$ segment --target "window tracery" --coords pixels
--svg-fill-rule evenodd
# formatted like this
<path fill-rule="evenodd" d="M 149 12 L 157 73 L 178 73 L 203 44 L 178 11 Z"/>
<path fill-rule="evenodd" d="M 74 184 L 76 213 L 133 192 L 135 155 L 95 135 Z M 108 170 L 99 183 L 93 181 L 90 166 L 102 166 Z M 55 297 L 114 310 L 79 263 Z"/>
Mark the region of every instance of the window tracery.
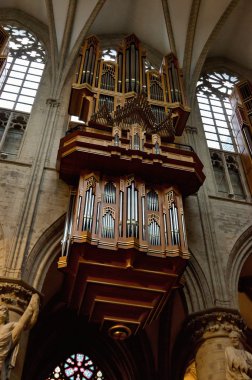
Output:
<path fill-rule="evenodd" d="M 245 199 L 245 193 L 240 171 L 239 157 L 230 121 L 233 111 L 229 99 L 234 86 L 238 79 L 235 75 L 222 72 L 214 72 L 203 75 L 198 82 L 197 91 L 197 98 L 204 130 L 207 142 L 210 152 L 217 190 L 220 195 L 231 197 L 237 199 Z"/>
<path fill-rule="evenodd" d="M 24 119 L 26 123 L 22 123 L 22 130 L 25 130 L 28 119 L 28 116 L 31 111 L 43 72 L 45 64 L 45 51 L 40 41 L 31 33 L 25 29 L 8 24 L 4 26 L 10 37 L 9 46 L 9 52 L 7 60 L 5 75 L 0 91 L 0 107 L 2 111 L 0 115 L 0 123 L 2 131 L 2 135 L 0 145 L 0 151 L 6 154 L 17 155 L 18 150 L 21 142 L 20 133 L 18 139 L 11 128 L 14 119 Z M 9 143 L 12 134 L 14 136 L 15 144 Z M 9 117 L 6 122 L 6 115 Z"/>
<path fill-rule="evenodd" d="M 46 380 L 87 380 L 104 380 L 105 378 L 100 370 L 93 362 L 88 356 L 81 353 L 77 353 L 70 356 L 62 363 L 56 367 L 52 373 Z"/>
<path fill-rule="evenodd" d="M 200 112 L 208 147 L 211 148 L 232 152 L 236 151 L 235 143 L 231 128 L 230 121 L 232 110 L 229 100 L 229 96 L 235 83 L 239 80 L 236 76 L 225 73 L 219 73 L 215 72 L 206 74 L 200 78 L 197 88 L 197 96 Z"/>

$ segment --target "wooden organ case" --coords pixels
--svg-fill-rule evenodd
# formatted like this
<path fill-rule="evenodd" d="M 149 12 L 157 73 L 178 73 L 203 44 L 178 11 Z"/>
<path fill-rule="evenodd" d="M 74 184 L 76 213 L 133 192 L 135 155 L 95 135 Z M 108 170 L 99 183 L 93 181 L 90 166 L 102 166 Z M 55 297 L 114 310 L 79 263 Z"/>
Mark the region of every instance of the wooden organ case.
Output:
<path fill-rule="evenodd" d="M 98 39 L 93 36 L 86 40 L 82 52 L 77 82 L 73 84 L 68 113 L 78 117 L 82 123 L 71 122 L 66 135 L 61 141 L 58 156 L 58 167 L 61 178 L 71 186 L 70 199 L 62 244 L 62 253 L 57 266 L 66 273 L 65 294 L 67 304 L 92 322 L 97 323 L 114 338 L 123 339 L 135 333 L 159 315 L 172 289 L 178 286 L 189 257 L 182 198 L 197 191 L 204 181 L 203 166 L 191 147 L 175 143 L 175 137 L 182 134 L 190 111 L 185 102 L 181 77 L 176 58 L 171 54 L 165 58 L 160 72 L 147 68 L 146 55 L 134 34 L 125 39 L 117 52 L 115 61 L 107 61 L 102 58 Z"/>
<path fill-rule="evenodd" d="M 5 74 L 4 70 L 6 65 L 8 52 L 9 50 L 9 36 L 2 26 L 0 26 L 0 88 L 1 86 L 5 76 L 4 74 Z"/>

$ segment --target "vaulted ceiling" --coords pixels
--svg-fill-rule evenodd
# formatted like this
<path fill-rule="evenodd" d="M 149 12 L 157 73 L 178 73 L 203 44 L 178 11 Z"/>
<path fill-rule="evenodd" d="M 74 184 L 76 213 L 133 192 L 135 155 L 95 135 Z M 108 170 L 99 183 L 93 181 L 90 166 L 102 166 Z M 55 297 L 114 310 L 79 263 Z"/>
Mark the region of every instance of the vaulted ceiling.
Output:
<path fill-rule="evenodd" d="M 76 54 L 84 37 L 91 34 L 102 35 L 113 35 L 135 33 L 141 41 L 164 56 L 172 51 L 177 55 L 180 65 L 184 71 L 186 82 L 195 82 L 207 57 L 218 57 L 238 63 L 248 70 L 252 70 L 252 24 L 251 20 L 252 14 L 252 1 L 244 0 L 95 0 L 0 0 L 0 8 L 15 8 L 25 12 L 39 20 L 49 29 L 51 52 L 54 56 L 55 61 L 62 65 L 68 58 Z"/>

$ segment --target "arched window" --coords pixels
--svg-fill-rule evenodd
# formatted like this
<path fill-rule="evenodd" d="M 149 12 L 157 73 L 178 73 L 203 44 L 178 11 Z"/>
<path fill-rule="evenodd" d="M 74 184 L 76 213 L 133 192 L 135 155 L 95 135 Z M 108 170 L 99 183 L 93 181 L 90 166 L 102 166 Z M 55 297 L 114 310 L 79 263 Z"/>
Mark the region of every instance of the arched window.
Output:
<path fill-rule="evenodd" d="M 200 79 L 197 89 L 197 96 L 200 112 L 208 146 L 210 148 L 218 149 L 231 152 L 235 152 L 235 143 L 230 124 L 230 118 L 232 113 L 232 109 L 229 100 L 229 96 L 235 83 L 238 79 L 236 76 L 225 73 L 218 73 L 214 72 L 214 73 L 204 75 Z"/>
<path fill-rule="evenodd" d="M 210 150 L 217 191 L 221 196 L 228 196 L 237 199 L 245 199 L 245 194 L 244 187 L 241 179 L 239 157 L 237 150 L 235 138 L 233 134 L 230 120 L 233 112 L 229 99 L 234 86 L 239 79 L 234 75 L 223 72 L 214 72 L 205 74 L 199 80 L 197 88 L 197 97 L 203 126 L 206 138 L 207 144 Z"/>
<path fill-rule="evenodd" d="M 67 359 L 56 367 L 52 373 L 46 380 L 66 380 L 64 379 L 73 380 L 103 380 L 105 379 L 102 373 L 99 369 L 88 356 L 81 353 L 76 353 L 67 358 Z"/>
<path fill-rule="evenodd" d="M 5 75 L 0 90 L 0 152 L 4 152 L 13 156 L 17 155 L 18 150 L 21 142 L 22 136 L 27 124 L 28 118 L 32 108 L 43 72 L 45 64 L 45 52 L 43 46 L 35 36 L 25 29 L 10 25 L 5 25 L 4 28 L 8 33 L 10 37 L 9 44 L 9 52 L 5 71 Z"/>

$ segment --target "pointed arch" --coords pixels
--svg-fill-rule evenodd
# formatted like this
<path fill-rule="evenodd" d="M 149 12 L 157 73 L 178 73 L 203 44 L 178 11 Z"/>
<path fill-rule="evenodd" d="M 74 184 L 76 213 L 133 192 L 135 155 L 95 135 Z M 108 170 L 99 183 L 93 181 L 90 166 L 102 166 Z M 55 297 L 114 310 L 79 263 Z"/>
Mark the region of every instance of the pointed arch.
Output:
<path fill-rule="evenodd" d="M 47 273 L 51 265 L 55 259 L 60 253 L 61 249 L 61 239 L 62 239 L 65 220 L 65 214 L 64 214 L 59 218 L 44 232 L 35 245 L 26 260 L 24 261 L 22 269 L 22 279 L 27 283 L 39 291 L 41 291 Z"/>
<path fill-rule="evenodd" d="M 230 302 L 234 304 L 230 306 L 239 309 L 238 301 L 238 283 L 241 270 L 244 264 L 247 259 L 252 253 L 252 225 L 243 232 L 237 240 L 232 249 L 227 263 L 226 270 L 226 276 L 228 283 L 227 287 L 230 292 Z M 237 297 L 234 297 L 235 294 Z"/>
<path fill-rule="evenodd" d="M 213 306 L 213 296 L 211 293 L 209 286 L 209 282 L 206 277 L 204 273 L 195 256 L 190 252 L 191 256 L 185 274 L 184 273 L 185 281 L 184 292 L 189 314 L 195 312 L 209 308 Z"/>

